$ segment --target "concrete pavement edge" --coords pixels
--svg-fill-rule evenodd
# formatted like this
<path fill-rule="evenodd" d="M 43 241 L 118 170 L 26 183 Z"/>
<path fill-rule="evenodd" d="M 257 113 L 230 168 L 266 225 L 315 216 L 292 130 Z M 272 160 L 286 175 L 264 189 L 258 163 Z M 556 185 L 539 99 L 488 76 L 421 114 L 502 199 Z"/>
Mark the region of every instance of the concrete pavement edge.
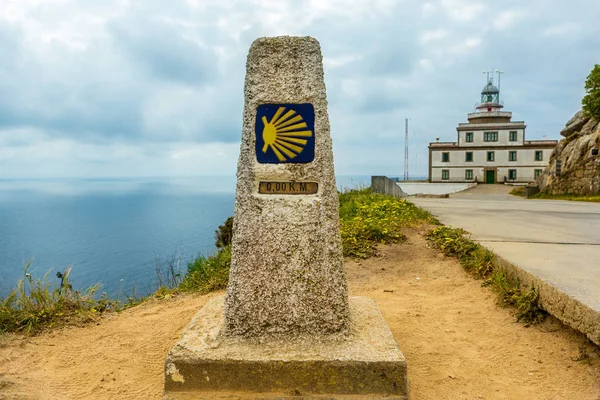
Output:
<path fill-rule="evenodd" d="M 587 336 L 594 343 L 600 346 L 600 312 L 590 307 L 566 293 L 550 283 L 511 263 L 494 253 L 498 265 L 505 270 L 510 277 L 518 279 L 521 285 L 528 288 L 532 287 L 539 293 L 539 303 L 547 312 L 555 317 L 565 324 Z"/>

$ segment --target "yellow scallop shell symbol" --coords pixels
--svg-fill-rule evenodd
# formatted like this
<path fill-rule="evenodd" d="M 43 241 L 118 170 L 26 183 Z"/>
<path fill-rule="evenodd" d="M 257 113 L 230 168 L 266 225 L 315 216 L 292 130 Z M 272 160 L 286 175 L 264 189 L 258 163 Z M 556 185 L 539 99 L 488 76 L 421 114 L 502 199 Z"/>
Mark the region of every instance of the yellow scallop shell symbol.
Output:
<path fill-rule="evenodd" d="M 280 162 L 295 158 L 303 150 L 308 140 L 302 138 L 312 136 L 312 130 L 306 130 L 307 126 L 302 117 L 293 110 L 286 111 L 286 107 L 279 107 L 273 118 L 269 122 L 264 115 L 262 121 L 264 125 L 262 136 L 264 144 L 261 152 L 266 153 L 269 147 L 274 152 Z"/>

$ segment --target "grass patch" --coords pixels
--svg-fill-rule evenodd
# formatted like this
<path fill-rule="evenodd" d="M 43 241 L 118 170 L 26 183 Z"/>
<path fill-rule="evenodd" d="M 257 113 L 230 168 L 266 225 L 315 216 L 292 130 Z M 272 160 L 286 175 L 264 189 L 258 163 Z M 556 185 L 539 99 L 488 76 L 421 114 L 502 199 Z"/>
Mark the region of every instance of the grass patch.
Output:
<path fill-rule="evenodd" d="M 526 187 L 524 186 L 516 186 L 508 193 L 515 196 L 523 197 L 526 197 Z"/>
<path fill-rule="evenodd" d="M 550 194 L 548 193 L 540 192 L 528 197 L 531 199 L 561 200 L 575 201 L 592 202 L 600 202 L 600 195 L 586 195 L 564 194 Z M 526 197 L 526 190 L 525 186 L 519 186 L 512 189 L 509 194 L 521 197 Z"/>
<path fill-rule="evenodd" d="M 224 224 L 219 226 L 215 233 L 215 246 L 219 249 L 212 255 L 208 256 L 200 255 L 194 260 L 187 264 L 187 271 L 183 275 L 178 267 L 179 259 L 174 267 L 175 259 L 170 260 L 165 266 L 157 262 L 157 281 L 159 284 L 159 288 L 154 295 L 155 298 L 169 298 L 179 292 L 188 292 L 205 293 L 226 288 L 229 278 L 229 272 L 231 264 L 231 243 L 233 227 L 233 217 L 229 217 Z"/>
<path fill-rule="evenodd" d="M 0 333 L 11 332 L 19 332 L 29 334 L 36 334 L 46 329 L 69 324 L 77 324 L 95 320 L 100 314 L 124 307 L 120 300 L 109 300 L 104 292 L 98 299 L 95 295 L 99 288 L 96 284 L 82 291 L 74 290 L 69 279 L 71 268 L 56 274 L 60 282 L 57 286 L 49 281 L 49 272 L 41 278 L 34 278 L 28 271 L 30 262 L 24 269 L 22 279 L 18 281 L 17 288 L 6 297 L 0 300 Z"/>
<path fill-rule="evenodd" d="M 577 201 L 590 202 L 600 202 L 600 195 L 593 195 L 589 196 L 585 195 L 565 194 L 556 195 L 540 192 L 530 197 L 530 199 L 536 199 L 559 200 Z"/>
<path fill-rule="evenodd" d="M 98 294 L 100 285 L 90 286 L 82 291 L 73 289 L 69 276 L 72 268 L 57 273 L 58 283 L 50 280 L 50 272 L 39 278 L 35 278 L 28 272 L 30 263 L 24 269 L 23 278 L 18 281 L 16 289 L 10 292 L 8 296 L 0 299 L 0 334 L 11 332 L 33 335 L 49 329 L 70 325 L 78 325 L 96 320 L 105 313 L 119 311 L 139 304 L 150 298 L 163 300 L 171 298 L 182 292 L 191 292 L 204 293 L 225 288 L 228 282 L 231 259 L 230 246 L 225 246 L 210 256 L 199 256 L 187 265 L 187 273 L 183 276 L 179 267 L 180 260 L 173 257 L 165 263 L 157 262 L 156 271 L 157 289 L 151 296 L 141 297 L 126 294 L 122 302 L 120 289 L 117 299 L 111 299 L 104 293 Z"/>
<path fill-rule="evenodd" d="M 482 285 L 491 287 L 498 294 L 500 303 L 506 306 L 511 306 L 515 308 L 515 315 L 518 321 L 522 321 L 526 324 L 534 324 L 542 321 L 547 313 L 539 306 L 539 295 L 534 288 L 521 289 L 519 280 L 510 278 L 499 264 L 494 254 L 490 251 L 469 238 L 463 229 L 441 226 L 428 231 L 426 235 L 428 242 L 448 256 L 452 256 L 458 259 L 465 270 L 477 278 L 484 280 Z"/>
<path fill-rule="evenodd" d="M 230 246 L 228 245 L 217 250 L 214 254 L 207 256 L 199 255 L 192 261 L 187 264 L 187 269 L 184 274 L 179 266 L 179 260 L 174 267 L 173 259 L 166 260 L 167 263 L 157 262 L 156 272 L 158 285 L 156 290 L 150 297 L 159 300 L 167 300 L 184 292 L 205 294 L 209 292 L 226 288 L 229 277 L 229 271 L 231 263 L 231 253 Z"/>
<path fill-rule="evenodd" d="M 366 258 L 377 254 L 377 243 L 399 243 L 405 240 L 406 236 L 401 232 L 403 228 L 418 226 L 424 223 L 439 223 L 430 213 L 405 200 L 379 194 L 371 193 L 370 187 L 361 189 L 351 190 L 339 194 L 339 205 L 340 225 L 343 249 L 343 255 L 347 257 L 360 258 Z"/>
<path fill-rule="evenodd" d="M 231 250 L 229 245 L 220 249 L 214 254 L 208 257 L 200 256 L 195 260 L 187 265 L 187 273 L 179 285 L 179 289 L 183 291 L 205 293 L 226 288 L 229 277 L 229 271 L 231 263 Z"/>

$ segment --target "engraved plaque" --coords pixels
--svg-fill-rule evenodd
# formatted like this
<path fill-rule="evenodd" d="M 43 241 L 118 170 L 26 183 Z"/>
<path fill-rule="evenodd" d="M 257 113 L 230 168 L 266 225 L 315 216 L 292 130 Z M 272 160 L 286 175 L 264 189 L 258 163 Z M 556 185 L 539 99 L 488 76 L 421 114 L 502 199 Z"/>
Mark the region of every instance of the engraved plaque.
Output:
<path fill-rule="evenodd" d="M 259 184 L 258 193 L 263 194 L 295 195 L 309 195 L 317 193 L 318 189 L 318 182 L 305 182 L 283 181 L 260 181 Z"/>

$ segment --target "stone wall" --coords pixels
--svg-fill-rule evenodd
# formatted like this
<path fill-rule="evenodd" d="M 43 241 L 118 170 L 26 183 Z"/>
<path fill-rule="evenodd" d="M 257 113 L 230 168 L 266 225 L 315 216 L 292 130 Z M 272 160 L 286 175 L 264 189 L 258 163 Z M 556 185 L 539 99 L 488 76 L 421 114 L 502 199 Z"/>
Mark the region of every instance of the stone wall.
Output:
<path fill-rule="evenodd" d="M 553 194 L 564 194 L 591 195 L 600 194 L 600 155 L 597 154 L 600 147 L 600 121 L 583 115 L 580 110 L 566 125 L 560 134 L 566 138 L 560 141 L 551 156 L 548 167 L 535 183 L 542 192 Z"/>
<path fill-rule="evenodd" d="M 371 176 L 371 189 L 373 193 L 378 193 L 392 196 L 398 198 L 405 198 L 406 195 L 397 183 L 391 179 L 385 176 Z"/>

